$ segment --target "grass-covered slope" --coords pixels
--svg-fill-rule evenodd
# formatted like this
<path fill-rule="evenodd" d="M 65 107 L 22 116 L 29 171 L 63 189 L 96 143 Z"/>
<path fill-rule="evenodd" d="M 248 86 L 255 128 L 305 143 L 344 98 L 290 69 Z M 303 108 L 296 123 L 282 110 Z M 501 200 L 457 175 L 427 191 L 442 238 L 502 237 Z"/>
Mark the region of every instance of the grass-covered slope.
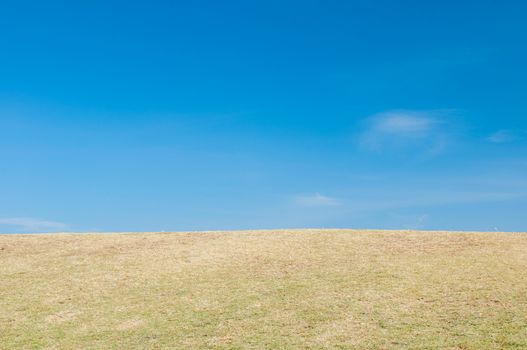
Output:
<path fill-rule="evenodd" d="M 527 349 L 527 233 L 388 232 L 384 231 L 298 230 L 290 231 L 60 235 L 0 235 L 0 349 L 37 348 L 64 349 L 196 349 L 203 348 L 246 349 L 348 348 L 353 349 Z"/>

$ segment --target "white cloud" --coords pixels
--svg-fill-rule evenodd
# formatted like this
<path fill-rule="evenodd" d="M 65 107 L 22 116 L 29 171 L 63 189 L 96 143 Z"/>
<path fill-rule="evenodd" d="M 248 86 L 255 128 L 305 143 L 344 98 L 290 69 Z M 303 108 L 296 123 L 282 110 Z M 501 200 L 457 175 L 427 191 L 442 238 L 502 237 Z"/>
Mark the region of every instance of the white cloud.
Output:
<path fill-rule="evenodd" d="M 413 230 L 422 229 L 425 225 L 429 218 L 429 214 L 413 215 L 403 215 L 395 213 L 388 214 L 397 221 L 401 223 L 402 227 L 406 229 Z"/>
<path fill-rule="evenodd" d="M 64 223 L 53 221 L 37 219 L 33 218 L 21 217 L 16 217 L 12 218 L 0 218 L 0 226 L 5 226 L 10 229 L 13 229 L 17 231 L 34 232 L 61 230 L 67 229 L 68 225 Z"/>
<path fill-rule="evenodd" d="M 488 141 L 495 143 L 505 143 L 514 141 L 518 139 L 518 135 L 512 131 L 503 129 L 494 133 L 488 137 Z"/>
<path fill-rule="evenodd" d="M 339 205 L 339 201 L 335 198 L 322 195 L 318 193 L 311 195 L 303 195 L 295 196 L 294 199 L 295 203 L 302 206 L 312 207 L 329 206 L 334 206 Z"/>
<path fill-rule="evenodd" d="M 399 148 L 410 145 L 414 146 L 419 145 L 431 154 L 436 154 L 444 150 L 448 142 L 449 137 L 446 128 L 447 124 L 444 119 L 445 111 L 426 111 L 396 110 L 381 113 L 374 115 L 366 120 L 366 127 L 359 136 L 359 144 L 364 148 L 373 151 L 379 151 L 387 149 Z"/>
<path fill-rule="evenodd" d="M 409 137 L 420 137 L 424 136 L 433 128 L 437 121 L 424 113 L 420 112 L 402 111 L 400 112 L 389 112 L 378 115 L 373 119 L 372 128 L 373 133 L 374 132 Z"/>

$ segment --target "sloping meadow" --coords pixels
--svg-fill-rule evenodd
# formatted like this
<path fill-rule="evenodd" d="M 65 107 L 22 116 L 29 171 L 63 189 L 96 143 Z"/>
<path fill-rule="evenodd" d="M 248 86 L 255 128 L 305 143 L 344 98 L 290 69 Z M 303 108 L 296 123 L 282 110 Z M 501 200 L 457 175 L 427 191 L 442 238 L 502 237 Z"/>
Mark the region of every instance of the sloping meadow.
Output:
<path fill-rule="evenodd" d="M 527 233 L 488 233 L 327 230 L 281 230 L 183 233 L 0 235 L 0 349 L 102 349 L 167 348 L 188 349 L 207 348 L 230 349 L 306 348 L 393 349 L 468 349 L 527 349 Z"/>

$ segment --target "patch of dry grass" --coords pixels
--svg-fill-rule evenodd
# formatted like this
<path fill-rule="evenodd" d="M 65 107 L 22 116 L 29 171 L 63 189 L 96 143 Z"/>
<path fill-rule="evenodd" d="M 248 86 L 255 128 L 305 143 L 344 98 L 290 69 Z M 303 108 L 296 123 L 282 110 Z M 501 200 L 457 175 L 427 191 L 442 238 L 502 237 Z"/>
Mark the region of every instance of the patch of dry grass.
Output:
<path fill-rule="evenodd" d="M 390 232 L 386 231 L 299 230 L 289 231 L 60 235 L 0 235 L 0 349 L 60 349 L 197 348 L 242 349 L 292 348 L 399 349 L 527 349 L 527 233 Z"/>

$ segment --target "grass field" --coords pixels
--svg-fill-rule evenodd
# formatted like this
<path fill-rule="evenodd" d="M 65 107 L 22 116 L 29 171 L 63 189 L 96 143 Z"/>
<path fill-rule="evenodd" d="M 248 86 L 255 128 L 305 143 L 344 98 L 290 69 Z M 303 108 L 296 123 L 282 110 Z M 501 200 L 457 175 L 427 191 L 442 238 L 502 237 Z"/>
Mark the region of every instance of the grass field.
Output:
<path fill-rule="evenodd" d="M 477 233 L 323 230 L 296 230 L 292 231 L 266 231 L 179 233 L 13 235 L 0 235 L 0 349 L 194 349 L 207 348 L 230 349 L 317 349 L 328 348 L 363 349 L 527 349 L 527 233 Z"/>

